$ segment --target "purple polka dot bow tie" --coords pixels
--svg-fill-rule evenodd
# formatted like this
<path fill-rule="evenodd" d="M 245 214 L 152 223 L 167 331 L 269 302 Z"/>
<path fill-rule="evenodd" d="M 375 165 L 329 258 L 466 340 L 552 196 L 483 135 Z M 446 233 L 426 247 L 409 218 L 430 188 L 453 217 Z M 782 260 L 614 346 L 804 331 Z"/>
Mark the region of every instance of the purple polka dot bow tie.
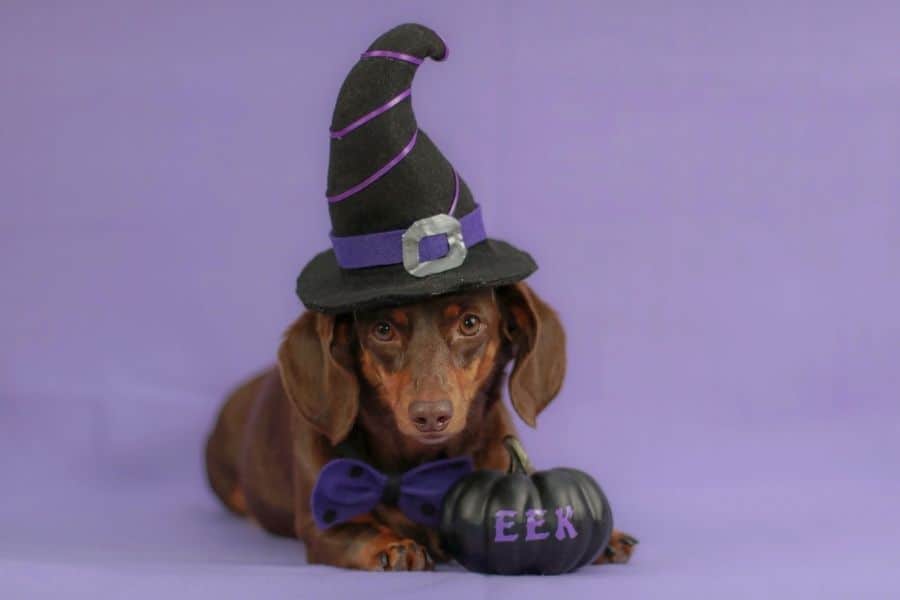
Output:
<path fill-rule="evenodd" d="M 472 460 L 468 457 L 459 457 L 425 463 L 399 475 L 385 475 L 364 462 L 353 459 L 343 458 L 330 461 L 322 468 L 312 493 L 312 510 L 315 523 L 322 530 L 371 511 L 379 503 L 396 506 L 410 519 L 425 526 L 436 527 L 440 521 L 440 511 L 444 496 L 459 479 L 473 471 Z"/>

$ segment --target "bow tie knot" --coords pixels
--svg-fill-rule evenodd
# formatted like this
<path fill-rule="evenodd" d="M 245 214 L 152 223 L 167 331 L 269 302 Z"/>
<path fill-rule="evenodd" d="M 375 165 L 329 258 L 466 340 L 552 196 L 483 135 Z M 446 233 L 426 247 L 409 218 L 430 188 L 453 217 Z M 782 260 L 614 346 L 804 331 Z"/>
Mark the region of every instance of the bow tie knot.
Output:
<path fill-rule="evenodd" d="M 383 488 L 380 499 L 380 502 L 385 505 L 392 506 L 396 506 L 400 496 L 401 490 L 401 475 L 393 474 L 388 476 Z"/>
<path fill-rule="evenodd" d="M 458 480 L 473 470 L 472 460 L 466 456 L 425 463 L 402 474 L 385 475 L 363 461 L 345 458 L 332 460 L 322 468 L 312 493 L 312 512 L 315 523 L 322 530 L 371 511 L 380 503 L 397 507 L 410 519 L 422 525 L 433 527 L 438 526 L 440 518 L 439 511 L 445 495 Z"/>

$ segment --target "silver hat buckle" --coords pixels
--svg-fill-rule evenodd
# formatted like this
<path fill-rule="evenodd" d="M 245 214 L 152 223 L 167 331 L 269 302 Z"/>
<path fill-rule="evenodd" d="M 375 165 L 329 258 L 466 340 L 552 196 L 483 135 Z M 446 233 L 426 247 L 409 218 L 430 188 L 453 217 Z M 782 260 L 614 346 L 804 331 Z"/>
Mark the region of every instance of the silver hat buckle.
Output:
<path fill-rule="evenodd" d="M 463 237 L 460 222 L 455 218 L 446 214 L 440 214 L 421 219 L 413 223 L 402 235 L 402 247 L 403 265 L 407 272 L 416 277 L 423 277 L 453 269 L 463 264 L 467 255 L 467 250 Z M 431 260 L 420 260 L 420 241 L 425 238 L 442 234 L 446 236 L 448 247 L 448 253 L 442 257 Z"/>

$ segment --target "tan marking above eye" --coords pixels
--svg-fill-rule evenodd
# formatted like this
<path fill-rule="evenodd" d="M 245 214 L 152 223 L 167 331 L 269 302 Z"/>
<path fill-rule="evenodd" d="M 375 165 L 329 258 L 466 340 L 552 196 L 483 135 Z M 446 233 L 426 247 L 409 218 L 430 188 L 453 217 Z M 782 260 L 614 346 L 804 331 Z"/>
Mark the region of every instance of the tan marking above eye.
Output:
<path fill-rule="evenodd" d="M 462 307 L 457 303 L 453 303 L 446 306 L 443 310 L 443 314 L 444 318 L 448 320 L 458 318 L 462 311 Z"/>
<path fill-rule="evenodd" d="M 398 309 L 393 309 L 390 313 L 390 317 L 393 321 L 395 323 L 401 326 L 404 326 L 408 325 L 408 317 L 405 311 Z"/>

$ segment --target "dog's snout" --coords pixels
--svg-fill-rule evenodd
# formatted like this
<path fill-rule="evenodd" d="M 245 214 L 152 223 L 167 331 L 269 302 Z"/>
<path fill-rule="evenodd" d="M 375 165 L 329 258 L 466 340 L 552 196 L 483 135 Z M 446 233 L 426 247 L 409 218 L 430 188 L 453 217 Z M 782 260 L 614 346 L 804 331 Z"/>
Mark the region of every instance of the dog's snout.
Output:
<path fill-rule="evenodd" d="M 409 407 L 409 415 L 416 428 L 422 432 L 439 432 L 444 430 L 448 425 L 453 414 L 453 408 L 450 400 L 443 400 L 433 401 L 417 400 L 411 403 Z"/>

